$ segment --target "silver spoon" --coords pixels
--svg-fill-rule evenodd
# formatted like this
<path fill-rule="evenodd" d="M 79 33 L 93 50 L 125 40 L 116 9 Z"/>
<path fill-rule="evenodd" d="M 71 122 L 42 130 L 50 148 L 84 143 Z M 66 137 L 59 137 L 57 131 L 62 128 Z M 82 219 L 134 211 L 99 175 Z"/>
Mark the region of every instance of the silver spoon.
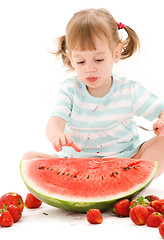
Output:
<path fill-rule="evenodd" d="M 157 128 L 155 129 L 148 129 L 142 126 L 138 125 L 138 127 L 146 131 L 153 131 L 157 130 Z"/>

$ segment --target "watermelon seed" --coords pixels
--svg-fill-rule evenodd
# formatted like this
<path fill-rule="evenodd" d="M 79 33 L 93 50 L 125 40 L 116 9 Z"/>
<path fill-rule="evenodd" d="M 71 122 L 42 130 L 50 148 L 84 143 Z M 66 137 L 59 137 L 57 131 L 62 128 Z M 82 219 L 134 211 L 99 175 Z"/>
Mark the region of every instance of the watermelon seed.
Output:
<path fill-rule="evenodd" d="M 70 176 L 73 177 L 73 174 Z"/>
<path fill-rule="evenodd" d="M 102 177 L 101 177 L 103 181 L 104 179 L 103 175 Z"/>
<path fill-rule="evenodd" d="M 47 216 L 48 214 L 44 212 L 42 213 Z"/>
<path fill-rule="evenodd" d="M 118 172 L 115 172 L 116 175 L 118 175 Z"/>
<path fill-rule="evenodd" d="M 65 171 L 64 173 L 61 175 L 65 175 Z"/>
<path fill-rule="evenodd" d="M 125 172 L 127 169 L 125 166 L 124 168 Z"/>
<path fill-rule="evenodd" d="M 112 176 L 114 176 L 114 172 L 112 172 Z"/>
<path fill-rule="evenodd" d="M 61 174 L 59 173 L 61 172 L 57 172 L 57 175 Z"/>
<path fill-rule="evenodd" d="M 130 170 L 130 167 L 129 166 L 126 168 Z"/>
<path fill-rule="evenodd" d="M 77 178 L 76 174 L 74 177 L 75 178 Z"/>
<path fill-rule="evenodd" d="M 133 166 L 134 169 L 136 169 L 136 166 Z"/>
<path fill-rule="evenodd" d="M 49 167 L 45 168 L 48 169 L 49 169 Z"/>
<path fill-rule="evenodd" d="M 38 169 L 44 169 L 44 167 L 38 167 Z"/>
<path fill-rule="evenodd" d="M 53 169 L 50 169 L 50 171 L 53 171 Z"/>
<path fill-rule="evenodd" d="M 71 174 L 69 173 L 66 175 L 69 176 Z"/>
<path fill-rule="evenodd" d="M 90 175 L 88 175 L 87 178 L 88 180 L 90 177 Z"/>

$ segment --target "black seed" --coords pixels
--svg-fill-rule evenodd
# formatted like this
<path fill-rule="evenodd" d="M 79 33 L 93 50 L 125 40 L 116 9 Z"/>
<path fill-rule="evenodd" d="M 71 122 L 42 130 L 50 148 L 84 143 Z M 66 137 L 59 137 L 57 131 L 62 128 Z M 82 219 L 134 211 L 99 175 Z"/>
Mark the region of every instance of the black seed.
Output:
<path fill-rule="evenodd" d="M 71 174 L 69 173 L 66 175 L 69 176 Z"/>
<path fill-rule="evenodd" d="M 125 166 L 124 168 L 125 172 L 127 169 Z"/>
<path fill-rule="evenodd" d="M 65 171 L 64 173 L 61 175 L 65 175 Z"/>
<path fill-rule="evenodd" d="M 45 168 L 48 169 L 49 169 L 49 167 Z"/>
<path fill-rule="evenodd" d="M 118 172 L 115 172 L 116 175 L 118 175 Z"/>
<path fill-rule="evenodd" d="M 77 178 L 76 174 L 74 177 L 75 178 Z"/>
<path fill-rule="evenodd" d="M 134 169 L 136 169 L 136 166 L 133 166 Z"/>
<path fill-rule="evenodd" d="M 128 169 L 130 169 L 129 165 L 127 168 Z"/>
<path fill-rule="evenodd" d="M 103 175 L 102 177 L 101 177 L 103 181 L 104 179 Z"/>
<path fill-rule="evenodd" d="M 112 176 L 114 176 L 114 172 L 112 172 Z"/>
<path fill-rule="evenodd" d="M 90 177 L 90 175 L 88 175 L 87 178 L 88 180 Z"/>
<path fill-rule="evenodd" d="M 61 174 L 59 173 L 61 172 L 57 172 L 57 175 Z"/>
<path fill-rule="evenodd" d="M 49 215 L 47 213 L 43 212 L 44 215 Z"/>
<path fill-rule="evenodd" d="M 70 176 L 73 177 L 73 174 Z"/>
<path fill-rule="evenodd" d="M 38 169 L 44 169 L 44 167 L 38 167 Z"/>

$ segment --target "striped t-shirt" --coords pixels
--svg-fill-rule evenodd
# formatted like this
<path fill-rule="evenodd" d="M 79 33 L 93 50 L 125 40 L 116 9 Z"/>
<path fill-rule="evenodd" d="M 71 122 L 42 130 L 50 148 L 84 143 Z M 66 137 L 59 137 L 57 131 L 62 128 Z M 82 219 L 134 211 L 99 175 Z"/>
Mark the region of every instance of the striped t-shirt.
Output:
<path fill-rule="evenodd" d="M 56 154 L 60 157 L 132 157 L 138 150 L 141 144 L 137 128 L 138 128 L 133 118 L 135 116 L 141 116 L 150 121 L 158 117 L 164 107 L 164 101 L 159 100 L 156 96 L 150 93 L 142 86 L 137 82 L 128 80 L 125 78 L 119 78 L 113 73 L 113 82 L 110 91 L 103 97 L 95 97 L 89 94 L 86 87 L 78 77 L 68 79 L 62 82 L 52 114 L 52 116 L 57 116 L 67 121 L 65 130 L 79 146 L 81 148 L 81 152 L 77 152 L 71 147 L 63 147 L 63 150 Z"/>

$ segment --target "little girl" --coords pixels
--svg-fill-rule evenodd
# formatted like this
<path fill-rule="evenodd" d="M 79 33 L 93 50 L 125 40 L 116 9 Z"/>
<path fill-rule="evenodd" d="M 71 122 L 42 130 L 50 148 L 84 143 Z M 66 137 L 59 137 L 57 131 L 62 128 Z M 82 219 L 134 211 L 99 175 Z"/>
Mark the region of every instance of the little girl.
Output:
<path fill-rule="evenodd" d="M 56 155 L 51 155 L 42 153 L 28 152 L 24 154 L 23 159 L 51 157 L 99 157 L 103 158 L 112 157 L 125 157 L 138 159 L 140 158 L 154 160 L 159 162 L 158 176 L 164 171 L 164 101 L 159 100 L 156 96 L 148 92 L 145 88 L 135 81 L 130 81 L 125 78 L 120 78 L 112 72 L 113 64 L 118 63 L 120 59 L 125 59 L 129 57 L 136 51 L 139 46 L 139 40 L 137 34 L 129 27 L 121 23 L 117 23 L 110 13 L 105 9 L 88 9 L 75 13 L 69 22 L 66 29 L 66 35 L 59 38 L 59 45 L 56 54 L 61 55 L 65 66 L 72 70 L 76 70 L 77 76 L 66 80 L 62 82 L 53 111 L 46 128 L 47 136 L 56 151 Z M 138 128 L 133 118 L 135 116 L 141 116 L 150 121 L 159 118 L 154 124 L 153 127 L 156 136 L 144 143 L 139 139 Z M 119 38 L 119 30 L 127 32 L 127 39 L 123 40 Z"/>

